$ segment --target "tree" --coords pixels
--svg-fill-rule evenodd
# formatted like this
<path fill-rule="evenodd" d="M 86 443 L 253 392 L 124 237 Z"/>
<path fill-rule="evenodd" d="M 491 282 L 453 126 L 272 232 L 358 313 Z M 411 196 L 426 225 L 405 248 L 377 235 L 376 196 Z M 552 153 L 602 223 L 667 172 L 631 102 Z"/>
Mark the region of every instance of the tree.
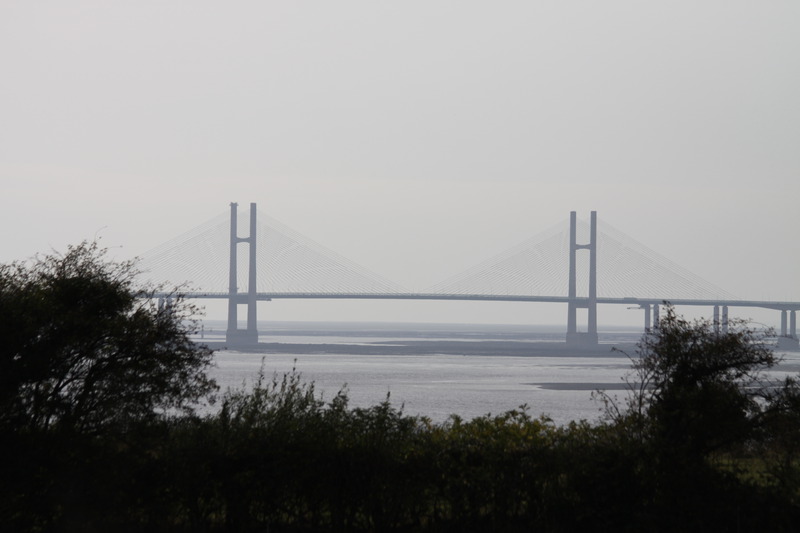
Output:
<path fill-rule="evenodd" d="M 689 321 L 677 316 L 672 306 L 667 306 L 665 315 L 656 328 L 648 331 L 637 346 L 637 353 L 633 359 L 633 376 L 628 380 L 632 393 L 623 410 L 606 395 L 608 415 L 635 431 L 639 438 L 652 442 L 665 453 L 677 457 L 685 464 L 695 464 L 713 451 L 746 441 L 761 424 L 767 414 L 781 408 L 777 398 L 784 397 L 789 388 L 797 387 L 793 379 L 772 384 L 765 373 L 779 362 L 766 338 L 768 333 L 751 330 L 744 321 L 732 320 L 724 331 L 708 320 Z"/>
<path fill-rule="evenodd" d="M 153 289 L 137 285 L 135 263 L 110 261 L 96 242 L 85 242 L 68 248 L 67 253 L 38 256 L 26 262 L 16 262 L 0 266 L 0 380 L 0 428 L 13 430 L 63 428 L 84 432 L 95 432 L 110 424 L 152 417 L 160 410 L 187 409 L 217 388 L 205 372 L 212 358 L 212 350 L 194 343 L 189 337 L 194 327 L 191 317 L 196 309 L 176 294 L 170 306 L 160 306 L 152 299 Z"/>
<path fill-rule="evenodd" d="M 633 361 L 633 372 L 628 378 L 630 394 L 622 406 L 603 392 L 612 433 L 617 435 L 620 447 L 632 451 L 627 455 L 638 475 L 643 516 L 657 517 L 661 531 L 748 530 L 763 526 L 759 512 L 770 507 L 770 521 L 784 529 L 795 520 L 799 471 L 796 465 L 797 422 L 800 418 L 800 389 L 795 378 L 778 379 L 767 372 L 780 362 L 767 339 L 771 332 L 752 330 L 745 321 L 733 320 L 724 329 L 707 320 L 688 321 L 676 315 L 672 307 L 667 306 L 665 315 L 656 327 L 646 333 L 638 345 Z"/>

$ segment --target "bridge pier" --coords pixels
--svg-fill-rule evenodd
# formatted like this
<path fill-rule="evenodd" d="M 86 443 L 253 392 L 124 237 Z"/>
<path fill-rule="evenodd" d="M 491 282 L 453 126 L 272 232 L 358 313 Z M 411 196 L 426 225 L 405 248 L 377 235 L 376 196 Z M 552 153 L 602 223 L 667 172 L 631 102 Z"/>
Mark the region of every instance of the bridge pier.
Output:
<path fill-rule="evenodd" d="M 788 336 L 787 329 L 787 310 L 782 310 L 781 313 L 781 331 L 780 333 L 781 337 L 786 337 Z"/>
<path fill-rule="evenodd" d="M 716 334 L 728 334 L 728 306 L 726 305 L 721 306 L 715 305 L 713 309 L 713 324 L 714 330 Z M 722 310 L 721 321 L 720 319 L 720 306 Z"/>
<path fill-rule="evenodd" d="M 231 203 L 230 238 L 229 290 L 228 297 L 228 322 L 226 334 L 226 342 L 230 345 L 249 345 L 258 343 L 257 318 L 256 256 L 256 203 L 250 203 L 250 232 L 248 237 L 244 238 L 238 237 L 237 224 L 238 218 L 237 209 L 238 203 Z M 243 242 L 249 244 L 248 285 L 248 290 L 246 294 L 238 293 L 237 270 L 237 245 Z M 240 304 L 247 304 L 247 329 L 238 329 L 238 308 Z"/>
<path fill-rule="evenodd" d="M 728 306 L 724 305 L 723 307 L 722 305 L 722 332 L 723 334 L 727 334 L 729 330 L 728 310 Z"/>
<path fill-rule="evenodd" d="M 797 332 L 797 325 L 796 310 L 781 310 L 781 329 L 780 336 L 793 339 L 798 339 Z M 788 317 L 788 329 L 787 326 L 787 315 Z"/>
<path fill-rule="evenodd" d="M 657 329 L 659 321 L 659 304 L 641 304 L 640 308 L 644 310 L 644 330 L 647 334 L 651 329 Z"/>
<path fill-rule="evenodd" d="M 173 299 L 170 297 L 159 297 L 158 300 L 158 309 L 161 310 L 171 307 L 173 304 Z"/>
<path fill-rule="evenodd" d="M 572 211 L 570 215 L 570 241 L 569 274 L 568 325 L 566 340 L 567 345 L 589 346 L 598 345 L 597 322 L 597 296 L 596 291 L 597 253 L 597 222 L 596 211 L 591 211 L 590 244 L 577 245 L 576 212 Z M 589 277 L 588 298 L 579 300 L 577 296 L 577 271 L 576 252 L 580 249 L 588 249 L 590 254 Z M 587 332 L 581 332 L 577 330 L 577 308 L 584 308 L 588 309 Z"/>
<path fill-rule="evenodd" d="M 778 350 L 796 351 L 800 350 L 800 342 L 797 335 L 797 327 L 796 310 L 794 309 L 789 310 L 785 309 L 781 311 L 781 330 L 778 339 Z"/>

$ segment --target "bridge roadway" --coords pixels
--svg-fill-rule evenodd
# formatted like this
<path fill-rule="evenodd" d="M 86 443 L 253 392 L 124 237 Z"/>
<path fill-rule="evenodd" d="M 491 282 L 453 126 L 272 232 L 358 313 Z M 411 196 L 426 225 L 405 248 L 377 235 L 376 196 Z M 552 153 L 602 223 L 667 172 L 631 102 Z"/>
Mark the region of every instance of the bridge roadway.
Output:
<path fill-rule="evenodd" d="M 563 296 L 497 295 L 471 294 L 405 293 L 302 293 L 261 292 L 256 294 L 257 301 L 270 301 L 274 299 L 349 299 L 416 300 L 466 301 L 531 302 L 560 303 L 569 303 L 569 297 Z M 667 302 L 673 305 L 747 307 L 762 308 L 783 311 L 800 311 L 800 302 L 763 301 L 749 300 L 719 300 L 622 297 L 624 298 L 596 297 L 597 304 L 649 305 L 659 305 Z M 200 299 L 228 299 L 230 295 L 226 292 L 180 292 L 184 297 Z M 250 295 L 245 292 L 235 294 L 238 301 L 245 303 Z M 156 293 L 151 296 L 157 298 L 167 298 L 175 295 L 167 293 Z M 579 297 L 575 299 L 580 303 L 588 302 L 588 297 Z"/>

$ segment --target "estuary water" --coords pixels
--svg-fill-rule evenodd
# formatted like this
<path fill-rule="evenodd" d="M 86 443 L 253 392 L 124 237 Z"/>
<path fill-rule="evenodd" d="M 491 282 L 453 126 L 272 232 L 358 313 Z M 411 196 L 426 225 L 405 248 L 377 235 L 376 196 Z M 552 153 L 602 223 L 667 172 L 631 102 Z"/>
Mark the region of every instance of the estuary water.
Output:
<path fill-rule="evenodd" d="M 206 321 L 201 339 L 216 349 L 213 376 L 222 388 L 250 387 L 262 366 L 267 378 L 297 369 L 305 382 L 312 382 L 323 400 L 330 400 L 345 386 L 352 407 L 369 407 L 389 398 L 395 407 L 402 407 L 405 414 L 426 416 L 439 423 L 454 414 L 466 419 L 489 414 L 498 414 L 526 405 L 532 416 L 547 415 L 558 425 L 581 419 L 596 421 L 602 414 L 602 404 L 592 399 L 592 391 L 605 390 L 622 399 L 626 393 L 624 378 L 630 371 L 636 343 L 642 332 L 631 328 L 609 328 L 599 334 L 600 345 L 589 349 L 568 348 L 563 344 L 564 330 L 556 326 L 428 324 L 272 322 L 259 324 L 259 346 L 245 350 L 225 349 L 224 323 Z M 786 352 L 786 360 L 778 373 L 796 373 L 800 368 L 800 355 Z"/>

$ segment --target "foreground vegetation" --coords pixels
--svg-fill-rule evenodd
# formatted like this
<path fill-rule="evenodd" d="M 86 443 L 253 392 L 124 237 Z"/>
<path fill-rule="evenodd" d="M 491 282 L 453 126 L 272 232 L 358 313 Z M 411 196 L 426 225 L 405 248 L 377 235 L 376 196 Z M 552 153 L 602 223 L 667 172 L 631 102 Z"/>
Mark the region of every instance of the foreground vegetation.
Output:
<path fill-rule="evenodd" d="M 369 408 L 350 408 L 345 389 L 327 403 L 297 374 L 261 376 L 251 389 L 223 392 L 214 415 L 195 416 L 189 408 L 199 396 L 211 394 L 213 386 L 200 371 L 209 363 L 208 351 L 186 343 L 189 334 L 180 300 L 170 307 L 147 306 L 132 299 L 106 297 L 92 303 L 93 283 L 121 282 L 110 293 L 132 294 L 130 267 L 104 262 L 102 252 L 87 244 L 64 255 L 0 270 L 0 301 L 6 334 L 24 330 L 18 343 L 2 347 L 2 402 L 0 416 L 0 529 L 12 531 L 569 531 L 581 530 L 652 531 L 794 531 L 800 523 L 800 397 L 796 381 L 769 382 L 763 373 L 777 362 L 762 337 L 738 323 L 722 334 L 707 322 L 685 322 L 669 308 L 658 329 L 644 337 L 633 357 L 629 394 L 619 400 L 598 392 L 608 414 L 601 423 L 558 426 L 524 408 L 499 415 L 434 424 L 425 418 L 408 416 L 387 400 Z M 57 309 L 70 317 L 68 336 L 43 303 L 62 296 L 74 305 Z M 182 363 L 165 366 L 171 350 L 176 350 Z M 106 327 L 79 328 L 88 318 Z M 80 289 L 64 297 L 63 283 Z"/>

